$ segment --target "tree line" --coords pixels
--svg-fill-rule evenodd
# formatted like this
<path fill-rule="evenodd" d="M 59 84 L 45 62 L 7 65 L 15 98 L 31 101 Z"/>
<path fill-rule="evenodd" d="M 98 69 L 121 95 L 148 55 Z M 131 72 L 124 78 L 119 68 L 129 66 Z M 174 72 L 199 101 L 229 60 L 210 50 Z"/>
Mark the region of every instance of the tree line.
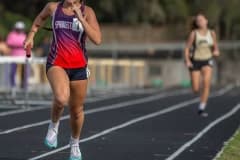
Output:
<path fill-rule="evenodd" d="M 222 39 L 237 39 L 240 35 L 240 10 L 239 8 L 240 4 L 240 0 L 130 0 L 86 0 L 88 5 L 92 7 L 96 12 L 97 16 L 101 23 L 112 24 L 119 24 L 130 25 L 145 24 L 162 26 L 169 25 L 184 25 L 188 23 L 192 16 L 198 12 L 204 13 L 209 19 L 211 26 L 218 30 Z M 7 30 L 3 25 L 10 27 L 10 22 L 16 19 L 21 18 L 27 21 L 29 24 L 37 14 L 44 6 L 49 0 L 18 0 L 14 1 L 6 0 L 1 0 L 0 7 L 0 17 L 2 21 L 0 24 L 0 29 Z"/>

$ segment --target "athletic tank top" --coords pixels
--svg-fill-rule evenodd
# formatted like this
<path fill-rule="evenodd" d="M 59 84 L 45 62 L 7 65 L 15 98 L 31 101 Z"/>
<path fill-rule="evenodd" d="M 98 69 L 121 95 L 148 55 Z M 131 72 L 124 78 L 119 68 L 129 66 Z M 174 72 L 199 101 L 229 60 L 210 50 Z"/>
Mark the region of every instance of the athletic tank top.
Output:
<path fill-rule="evenodd" d="M 207 60 L 212 58 L 212 54 L 213 40 L 212 35 L 210 30 L 208 30 L 207 34 L 205 36 L 201 35 L 198 31 L 195 31 L 195 39 L 193 53 L 193 59 L 196 60 Z"/>
<path fill-rule="evenodd" d="M 83 27 L 76 16 L 74 15 L 70 16 L 65 14 L 63 11 L 63 4 L 64 3 L 60 2 L 57 7 L 57 8 L 52 16 L 52 20 L 53 38 L 50 50 L 50 54 L 48 56 L 47 63 L 50 64 L 60 66 L 64 68 L 82 68 L 87 66 L 87 56 L 85 46 L 86 35 Z M 82 3 L 81 8 L 81 10 L 84 14 L 84 9 L 85 7 Z"/>

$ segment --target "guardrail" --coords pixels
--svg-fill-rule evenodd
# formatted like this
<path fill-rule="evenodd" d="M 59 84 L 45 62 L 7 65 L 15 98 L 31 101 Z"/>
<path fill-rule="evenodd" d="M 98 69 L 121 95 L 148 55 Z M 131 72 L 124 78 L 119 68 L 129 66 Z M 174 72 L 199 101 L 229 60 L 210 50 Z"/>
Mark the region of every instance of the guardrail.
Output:
<path fill-rule="evenodd" d="M 91 83 L 91 87 L 96 88 L 99 86 L 104 87 L 108 87 L 112 88 L 117 87 L 128 87 L 132 86 L 139 87 L 145 87 L 147 81 L 152 81 L 156 82 L 156 72 L 153 78 L 150 80 L 150 76 L 146 74 L 151 74 L 151 69 L 150 65 L 155 66 L 152 68 L 156 69 L 160 68 L 158 72 L 162 72 L 162 78 L 159 82 L 163 79 L 164 84 L 164 75 L 165 71 L 163 67 L 165 63 L 160 64 L 158 63 L 150 64 L 153 63 L 145 60 L 147 59 L 132 59 L 128 60 L 127 58 L 121 60 L 115 58 L 113 55 L 112 58 L 104 59 L 96 59 L 90 58 L 89 62 L 89 66 L 92 71 L 90 83 Z M 91 51 L 100 51 L 98 52 L 110 51 L 114 55 L 116 52 L 121 51 L 118 54 L 128 51 L 128 53 L 140 51 L 158 50 L 170 52 L 176 50 L 183 51 L 185 45 L 184 42 L 178 42 L 176 43 L 171 43 L 149 44 L 116 44 L 118 43 L 110 44 L 105 44 L 101 46 L 96 46 L 88 45 L 88 50 L 91 56 Z M 46 61 L 46 58 L 36 57 L 33 55 L 29 60 L 23 57 L 0 56 L 0 63 L 2 67 L 5 64 L 9 64 L 13 63 L 22 64 L 41 65 L 45 65 Z M 219 43 L 220 49 L 225 49 L 236 50 L 240 49 L 240 41 L 227 41 Z M 28 97 L 29 91 L 27 88 L 24 90 L 25 96 L 25 101 L 28 105 Z M 138 80 L 136 82 L 136 76 Z M 182 69 L 180 65 L 180 69 Z"/>
<path fill-rule="evenodd" d="M 185 42 L 170 42 L 168 43 L 156 43 L 134 44 L 116 43 L 109 44 L 105 44 L 98 46 L 92 45 L 88 45 L 88 50 L 91 51 L 107 51 L 111 50 L 118 51 L 132 51 L 132 52 L 153 50 L 164 51 L 170 51 L 179 50 L 183 50 L 185 46 Z M 223 49 L 227 49 L 240 48 L 240 41 L 220 41 L 219 43 L 219 47 Z"/>
<path fill-rule="evenodd" d="M 19 57 L 5 56 L 1 56 L 0 59 L 0 64 L 10 63 L 25 64 L 27 59 L 24 57 Z M 39 64 L 43 64 L 46 63 L 46 58 L 34 57 L 30 58 L 28 60 L 29 63 Z"/>

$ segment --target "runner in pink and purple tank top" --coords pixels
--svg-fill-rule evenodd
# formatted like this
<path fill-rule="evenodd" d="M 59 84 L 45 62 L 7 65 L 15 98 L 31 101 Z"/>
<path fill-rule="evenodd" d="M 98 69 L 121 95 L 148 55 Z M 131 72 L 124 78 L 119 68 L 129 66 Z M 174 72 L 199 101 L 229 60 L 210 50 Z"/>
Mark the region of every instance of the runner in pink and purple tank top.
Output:
<path fill-rule="evenodd" d="M 49 2 L 34 21 L 30 31 L 24 44 L 25 49 L 29 46 L 33 48 L 33 40 L 36 33 L 40 27 L 43 27 L 44 22 L 48 17 L 52 17 L 52 23 L 53 39 L 47 61 L 47 76 L 53 91 L 54 99 L 51 114 L 51 121 L 49 125 L 47 134 L 44 142 L 47 147 L 52 148 L 56 148 L 58 143 L 58 133 L 59 121 L 65 105 L 69 105 L 71 121 L 72 134 L 70 140 L 71 151 L 69 160 L 81 160 L 82 158 L 79 145 L 79 139 L 84 119 L 83 106 L 86 95 L 89 72 L 87 68 L 87 55 L 85 47 L 85 41 L 87 37 L 98 46 L 101 42 L 101 35 L 100 28 L 93 9 L 85 5 L 84 0 L 65 0 L 61 2 Z"/>

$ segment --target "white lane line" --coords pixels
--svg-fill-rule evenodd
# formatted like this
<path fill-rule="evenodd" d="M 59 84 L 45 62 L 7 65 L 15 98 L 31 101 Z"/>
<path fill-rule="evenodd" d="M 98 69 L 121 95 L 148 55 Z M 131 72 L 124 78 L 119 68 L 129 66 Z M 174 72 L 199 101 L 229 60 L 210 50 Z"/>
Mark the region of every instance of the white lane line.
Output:
<path fill-rule="evenodd" d="M 87 98 L 86 103 L 96 102 L 96 101 L 109 99 L 117 97 L 124 95 L 127 95 L 122 93 L 120 94 L 115 94 L 107 96 L 103 96 L 91 97 Z M 52 104 L 52 100 L 29 100 L 28 103 L 32 105 L 50 105 Z M 24 105 L 26 102 L 23 100 L 17 100 L 15 101 L 16 105 Z"/>
<path fill-rule="evenodd" d="M 39 110 L 50 109 L 50 106 L 42 106 L 44 107 L 40 106 L 42 107 L 33 107 L 24 109 L 20 109 L 12 111 L 1 112 L 0 115 L 0 117 L 2 117 L 6 116 L 19 114 L 29 112 L 37 111 Z M 108 96 L 100 97 L 90 98 L 92 99 L 88 98 L 86 101 L 86 103 L 90 103 L 97 102 L 110 99 L 120 97 L 125 95 L 129 95 L 125 93 L 126 94 L 121 94 L 117 93 L 119 94 L 115 94 Z M 35 101 L 31 101 L 28 103 L 32 104 L 36 104 L 38 103 L 40 105 L 51 105 L 52 102 L 50 101 L 41 101 L 43 102 L 39 101 L 40 102 Z M 22 103 L 24 104 L 23 101 Z"/>
<path fill-rule="evenodd" d="M 89 103 L 101 100 L 104 100 L 113 98 L 118 97 L 123 95 L 127 95 L 122 93 L 120 94 L 115 94 L 107 96 L 103 96 L 91 97 L 87 98 L 86 102 Z M 52 101 L 50 100 L 29 100 L 28 103 L 32 105 L 51 105 L 52 103 Z M 24 105 L 26 102 L 23 100 L 17 100 L 15 101 L 16 105 Z"/>
<path fill-rule="evenodd" d="M 181 95 L 186 94 L 190 92 L 189 90 L 181 90 L 183 91 L 175 92 L 170 92 L 168 93 L 155 95 L 144 98 L 128 101 L 120 103 L 107 106 L 100 107 L 95 109 L 90 109 L 86 111 L 85 110 L 85 115 L 101 112 L 118 109 L 127 107 L 135 105 L 150 102 L 159 99 L 165 98 L 167 97 Z M 49 124 L 50 120 L 51 119 L 43 121 L 34 123 L 21 126 L 6 130 L 0 132 L 0 135 L 4 135 L 19 131 L 25 129 L 27 129 L 40 126 L 42 125 Z M 69 119 L 70 117 L 71 116 L 67 115 L 60 118 L 61 121 Z"/>
<path fill-rule="evenodd" d="M 19 109 L 11 111 L 8 111 L 0 113 L 0 117 L 9 116 L 10 115 L 14 115 L 22 113 L 36 111 L 46 109 L 50 109 L 50 107 L 48 106 L 44 106 L 46 107 L 33 107 L 25 109 Z"/>
<path fill-rule="evenodd" d="M 88 100 L 88 102 L 94 102 L 102 100 L 108 100 L 106 99 L 116 98 L 122 96 L 129 96 L 133 94 L 137 94 L 133 91 L 130 91 L 126 92 L 112 93 L 105 94 L 101 96 L 98 96 L 95 98 L 90 99 L 92 100 Z M 150 91 L 152 92 L 144 93 L 145 92 L 139 93 L 140 95 L 143 94 L 141 95 L 146 94 L 152 94 L 156 91 Z M 185 88 L 184 90 L 186 90 Z M 182 91 L 181 89 L 180 91 Z"/>
<path fill-rule="evenodd" d="M 179 109 L 184 108 L 192 104 L 199 102 L 199 98 L 194 98 L 194 99 L 182 102 L 178 104 L 171 106 L 170 106 L 166 109 L 160 110 L 147 115 L 138 117 L 126 122 L 108 129 L 102 131 L 97 134 L 91 136 L 80 140 L 80 143 L 82 143 L 90 141 L 100 137 L 111 133 L 118 130 L 146 120 L 154 118 L 158 116 L 163 115 L 168 113 Z M 35 157 L 29 158 L 29 160 L 37 160 L 51 155 L 69 148 L 71 146 L 67 145 L 66 145 L 50 152 L 45 153 Z M 219 92 L 215 93 L 216 94 L 211 95 L 211 97 L 215 97 L 220 96 L 224 94 L 229 90 L 224 89 Z"/>
<path fill-rule="evenodd" d="M 124 128 L 142 121 L 156 117 L 167 113 L 173 111 L 187 106 L 198 102 L 199 100 L 200 99 L 196 98 L 189 101 L 186 101 L 177 105 L 172 106 L 166 109 L 161 110 L 157 112 L 136 118 L 121 124 L 108 129 L 102 131 L 97 134 L 91 136 L 80 140 L 80 143 L 89 142 L 87 141 L 93 140 L 100 137 L 108 134 L 117 130 Z M 69 148 L 69 145 L 65 145 L 67 146 L 60 147 L 60 148 L 47 153 L 43 154 L 40 155 L 29 159 L 30 160 L 35 160 L 43 158 L 56 153 L 64 150 Z"/>
<path fill-rule="evenodd" d="M 0 109 L 20 109 L 18 108 L 20 107 L 11 105 L 5 104 L 7 105 L 0 105 Z"/>
<path fill-rule="evenodd" d="M 212 122 L 200 132 L 192 139 L 186 143 L 182 146 L 176 151 L 165 160 L 174 160 L 176 158 L 183 152 L 192 145 L 196 142 L 201 138 L 210 130 L 223 121 L 229 118 L 235 114 L 240 110 L 240 104 L 238 104 L 238 105 L 234 107 L 231 111 L 225 114 L 214 121 Z"/>
<path fill-rule="evenodd" d="M 20 109 L 12 111 L 8 111 L 0 113 L 0 117 L 1 117 L 17 114 L 28 112 L 38 111 L 39 110 L 50 109 L 51 107 L 52 101 L 29 101 L 29 104 L 34 105 L 50 105 L 48 106 L 35 107 L 31 107 L 24 109 Z M 120 93 L 119 95 L 115 95 L 107 97 L 102 97 L 88 98 L 86 101 L 86 103 L 91 103 L 105 100 L 113 98 L 116 98 L 122 96 Z M 26 103 L 23 101 L 19 101 L 18 100 L 17 105 L 24 104 Z"/>
<path fill-rule="evenodd" d="M 108 93 L 98 96 L 94 97 L 91 97 L 87 98 L 86 102 L 89 103 L 98 101 L 103 100 L 111 99 L 112 98 L 116 98 L 122 96 L 134 94 L 151 94 L 157 92 L 157 90 L 146 90 L 146 92 L 144 89 L 137 91 L 126 91 L 128 92 L 124 91 L 120 92 Z M 35 105 L 51 105 L 52 103 L 52 101 L 50 100 L 46 101 L 42 100 L 30 100 L 29 99 L 28 104 Z M 16 105 L 25 105 L 26 102 L 23 100 L 17 100 L 15 101 Z"/>
<path fill-rule="evenodd" d="M 117 88 L 113 88 L 111 89 L 106 91 L 102 91 L 102 93 L 100 90 L 101 95 L 109 95 L 107 94 L 112 95 L 113 93 L 117 94 L 115 93 L 122 94 L 153 94 L 158 92 L 158 94 L 160 90 L 162 92 L 165 91 L 165 92 L 168 90 L 164 89 L 148 88 L 147 90 L 146 88 L 140 89 L 135 89 L 137 88 L 133 89 L 129 88 L 130 89 L 123 88 L 125 89 Z M 177 90 L 176 88 L 175 90 Z M 94 92 L 93 90 L 92 92 Z"/>
<path fill-rule="evenodd" d="M 28 104 L 33 105 L 51 105 L 51 102 L 53 101 L 49 100 L 28 100 Z M 14 104 L 15 103 L 17 105 L 25 105 L 26 104 L 25 100 L 15 100 Z"/>
<path fill-rule="evenodd" d="M 12 111 L 1 112 L 0 114 L 0 118 L 1 117 L 12 115 L 28 112 L 31 112 L 40 110 L 49 109 L 51 108 L 52 101 L 41 101 L 35 100 L 37 101 L 28 101 L 29 104 L 34 105 L 50 105 L 48 106 L 35 107 L 31 107 L 24 109 L 20 109 Z M 119 97 L 123 96 L 125 94 L 117 94 L 119 95 L 114 95 L 106 97 L 100 97 L 88 98 L 86 101 L 86 103 L 91 103 L 105 100 Z M 18 105 L 22 104 L 22 105 L 26 103 L 23 101 L 17 101 L 16 104 Z M 6 108 L 8 108 L 7 106 Z"/>

